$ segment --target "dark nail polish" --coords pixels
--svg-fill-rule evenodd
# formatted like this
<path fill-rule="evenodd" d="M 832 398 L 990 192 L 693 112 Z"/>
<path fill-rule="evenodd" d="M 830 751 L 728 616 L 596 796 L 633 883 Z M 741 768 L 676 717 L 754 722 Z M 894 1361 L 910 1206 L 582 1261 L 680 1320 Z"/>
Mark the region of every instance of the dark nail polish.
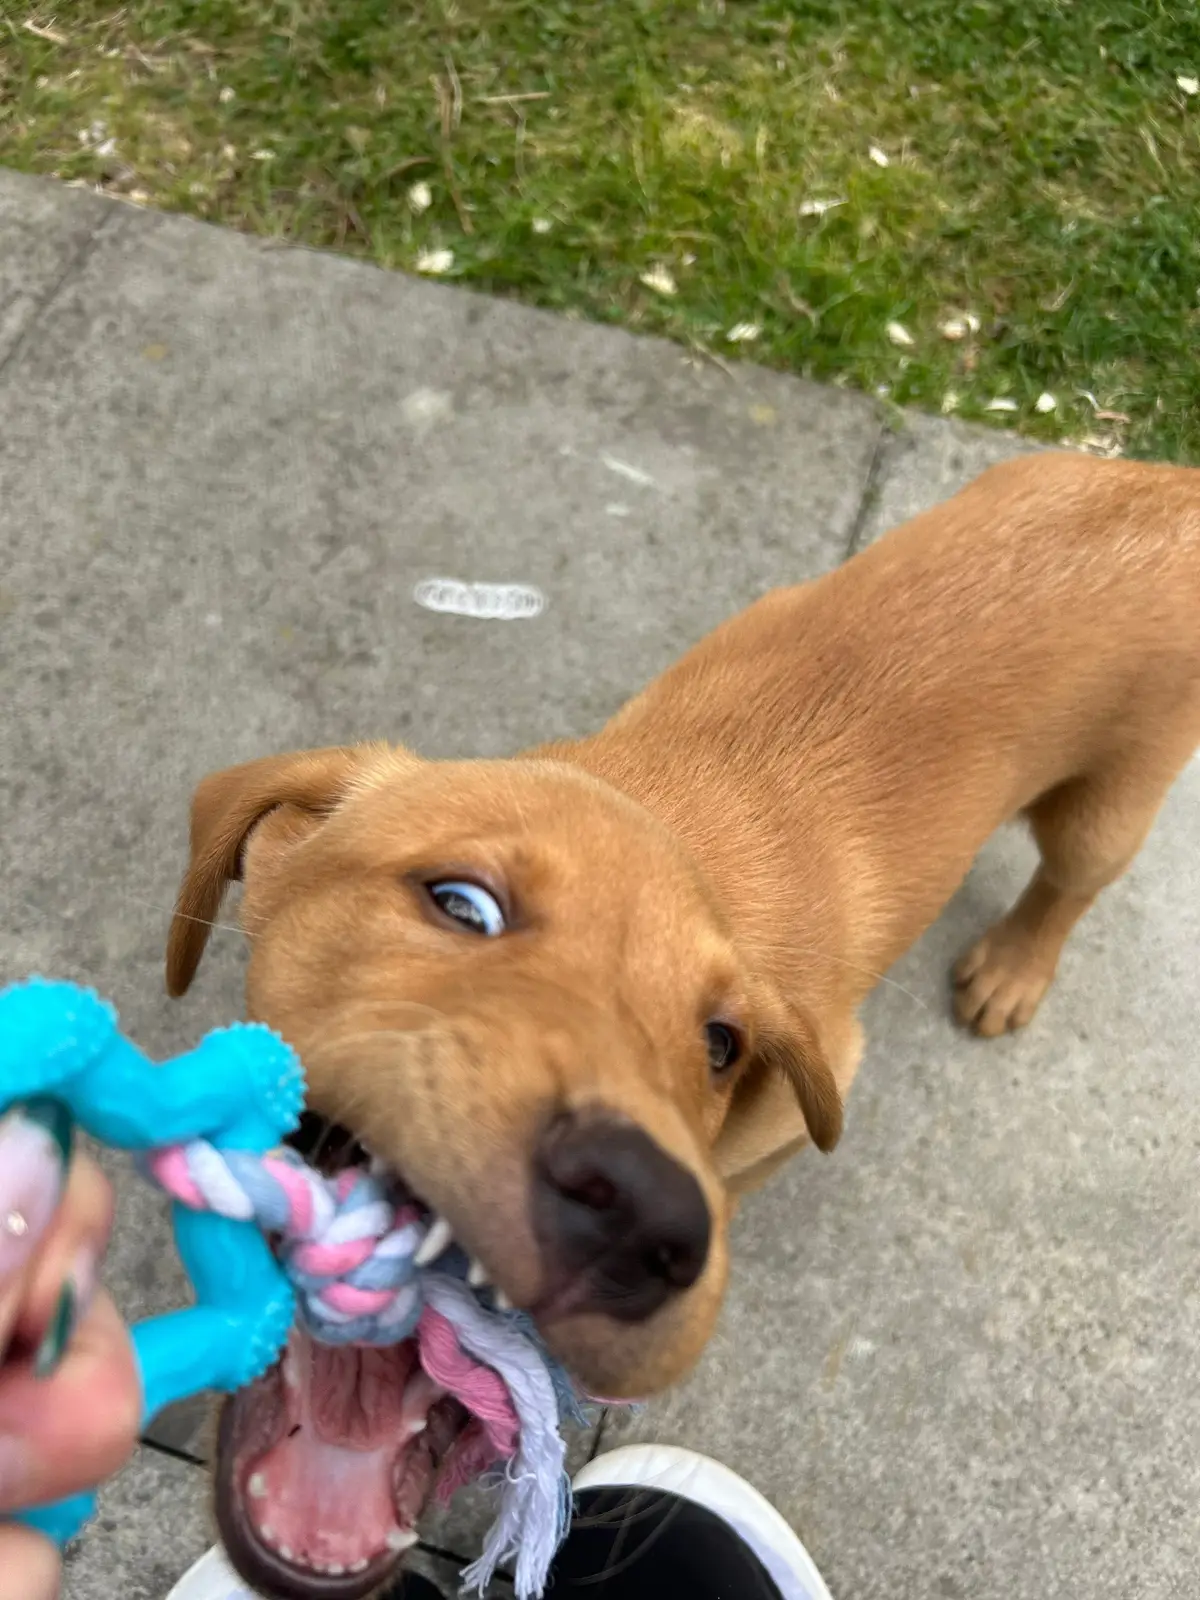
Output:
<path fill-rule="evenodd" d="M 86 1313 L 95 1289 L 97 1270 L 96 1258 L 90 1248 L 83 1248 L 77 1255 L 63 1287 L 53 1315 L 34 1357 L 34 1374 L 39 1379 L 48 1378 L 57 1370 L 76 1330 Z"/>
<path fill-rule="evenodd" d="M 68 1282 L 63 1288 L 54 1314 L 34 1357 L 34 1374 L 39 1379 L 49 1378 L 57 1368 L 70 1341 L 76 1321 L 76 1298 L 73 1286 Z"/>

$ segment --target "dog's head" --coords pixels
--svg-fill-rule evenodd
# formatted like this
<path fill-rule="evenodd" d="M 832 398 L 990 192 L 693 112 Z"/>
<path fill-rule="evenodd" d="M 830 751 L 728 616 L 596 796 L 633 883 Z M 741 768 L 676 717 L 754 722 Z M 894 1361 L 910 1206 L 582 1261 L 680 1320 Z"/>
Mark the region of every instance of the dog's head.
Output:
<path fill-rule="evenodd" d="M 725 1282 L 729 1202 L 715 1152 L 737 1099 L 765 1075 L 791 1082 L 815 1144 L 830 1149 L 841 1131 L 841 1101 L 811 1025 L 764 978 L 738 943 L 701 870 L 666 827 L 632 800 L 573 766 L 551 760 L 427 763 L 399 749 L 365 746 L 264 759 L 205 779 L 194 798 L 190 864 L 181 890 L 168 953 L 168 988 L 178 996 L 190 985 L 228 882 L 242 880 L 241 922 L 249 938 L 248 1015 L 271 1024 L 299 1051 L 308 1076 L 310 1109 L 398 1172 L 514 1304 L 532 1313 L 546 1342 L 591 1393 L 640 1397 L 668 1385 L 689 1369 L 711 1332 Z M 406 1418 L 401 1400 L 420 1386 L 403 1351 L 316 1354 L 227 1422 L 222 1524 L 247 1576 L 271 1593 L 347 1599 L 368 1593 L 402 1548 L 456 1421 L 436 1407 Z M 360 1531 L 353 1540 L 297 1539 L 337 1515 L 343 1494 Z M 370 1384 L 389 1397 L 361 1410 L 349 1402 Z M 316 1444 L 301 1463 L 296 1423 Z M 322 1367 L 356 1363 L 352 1380 Z"/>

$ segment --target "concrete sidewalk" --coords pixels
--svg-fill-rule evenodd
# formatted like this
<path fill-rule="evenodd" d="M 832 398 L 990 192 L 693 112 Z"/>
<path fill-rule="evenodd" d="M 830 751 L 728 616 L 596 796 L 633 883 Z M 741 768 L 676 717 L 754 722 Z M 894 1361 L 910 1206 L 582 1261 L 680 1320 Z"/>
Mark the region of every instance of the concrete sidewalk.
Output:
<path fill-rule="evenodd" d="M 190 785 L 206 770 L 269 750 L 374 735 L 409 740 L 427 754 L 489 754 L 592 727 L 703 631 L 770 585 L 810 577 L 1017 446 L 927 419 L 887 433 L 869 400 L 742 366 L 731 375 L 676 348 L 0 174 L 0 978 L 39 970 L 86 979 L 117 1000 L 129 1029 L 154 1053 L 179 1048 L 239 1009 L 240 940 L 220 933 L 192 998 L 174 1008 L 161 995 L 161 943 L 182 857 Z M 1024 1038 L 983 1047 L 949 1025 L 944 972 L 951 957 L 1019 888 L 1030 852 L 1018 836 L 995 841 L 947 915 L 871 1004 L 872 1043 L 835 1159 L 803 1158 L 744 1211 L 724 1326 L 697 1377 L 633 1422 L 607 1419 L 602 1443 L 634 1434 L 692 1443 L 753 1477 L 802 1532 L 838 1600 L 1185 1600 L 1200 1592 L 1200 1360 L 1200 1065 L 1194 952 L 1200 925 L 1200 767 L 1190 768 L 1137 867 L 1080 931 L 1040 1020 Z M 134 1466 L 105 1493 L 102 1517 L 69 1559 L 68 1600 L 158 1600 L 210 1540 L 196 1412 L 168 1419 Z M 170 1307 L 182 1293 L 158 1206 L 125 1180 L 110 1279 L 131 1315 Z M 429 575 L 538 584 L 548 607 L 534 622 L 481 622 L 420 610 L 412 586 Z M 484 1511 L 471 1499 L 427 1530 L 438 1546 L 468 1556 Z"/>

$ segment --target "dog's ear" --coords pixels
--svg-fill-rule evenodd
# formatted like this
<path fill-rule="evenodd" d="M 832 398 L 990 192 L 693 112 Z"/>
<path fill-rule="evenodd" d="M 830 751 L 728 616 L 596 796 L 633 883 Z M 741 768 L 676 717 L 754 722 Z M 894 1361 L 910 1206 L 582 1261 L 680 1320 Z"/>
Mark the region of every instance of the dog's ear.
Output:
<path fill-rule="evenodd" d="M 330 748 L 264 758 L 205 777 L 195 792 L 191 812 L 190 858 L 178 895 L 168 940 L 166 970 L 167 992 L 175 998 L 184 994 L 192 982 L 228 883 L 239 880 L 250 834 L 273 813 L 280 824 L 262 844 L 278 854 L 305 837 L 334 810 L 364 766 L 372 746 Z"/>
<path fill-rule="evenodd" d="M 843 1104 L 832 1069 L 813 1022 L 799 1007 L 785 1004 L 782 1008 L 787 1017 L 767 1030 L 757 1046 L 756 1055 L 762 1066 L 781 1075 L 790 1087 L 799 1105 L 813 1143 L 823 1152 L 833 1151 L 843 1132 Z"/>

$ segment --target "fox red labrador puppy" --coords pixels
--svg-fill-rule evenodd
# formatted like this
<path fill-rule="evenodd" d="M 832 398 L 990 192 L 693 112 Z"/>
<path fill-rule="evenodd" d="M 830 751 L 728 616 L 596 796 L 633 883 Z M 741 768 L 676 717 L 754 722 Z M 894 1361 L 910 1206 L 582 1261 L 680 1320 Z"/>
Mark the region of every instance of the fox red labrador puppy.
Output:
<path fill-rule="evenodd" d="M 988 1037 L 1028 1023 L 1045 993 L 1069 929 L 1136 854 L 1172 781 L 1200 742 L 1200 472 L 1047 454 L 1007 463 L 814 583 L 771 593 L 707 637 L 593 736 L 500 761 L 433 763 L 383 744 L 270 757 L 205 779 L 194 800 L 191 855 L 169 944 L 168 987 L 180 995 L 191 982 L 227 884 L 243 881 L 242 920 L 250 941 L 248 1011 L 280 1029 L 306 1060 L 315 1112 L 401 1172 L 593 1393 L 645 1396 L 683 1375 L 708 1339 L 725 1285 L 731 1200 L 808 1142 L 832 1150 L 863 1043 L 856 1012 L 873 982 L 936 918 L 996 826 L 1023 813 L 1041 852 L 1037 872 L 1014 908 L 964 955 L 955 972 L 959 1017 Z M 417 1377 L 404 1347 L 386 1354 L 322 1351 L 285 1402 L 279 1374 L 225 1409 L 218 1502 L 228 1544 L 248 1577 L 271 1594 L 350 1600 L 375 1588 L 405 1546 L 459 1419 Z M 322 1520 L 356 1516 L 361 1555 L 341 1572 L 320 1561 Z"/>

